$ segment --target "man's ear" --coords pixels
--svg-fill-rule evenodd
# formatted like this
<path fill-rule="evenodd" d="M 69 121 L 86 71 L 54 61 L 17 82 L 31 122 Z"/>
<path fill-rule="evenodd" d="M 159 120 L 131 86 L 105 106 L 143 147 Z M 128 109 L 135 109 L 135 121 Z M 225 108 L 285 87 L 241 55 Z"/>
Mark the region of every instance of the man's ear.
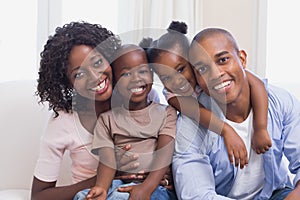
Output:
<path fill-rule="evenodd" d="M 247 58 L 247 53 L 243 50 L 239 50 L 238 54 L 242 65 L 244 69 L 246 68 Z"/>

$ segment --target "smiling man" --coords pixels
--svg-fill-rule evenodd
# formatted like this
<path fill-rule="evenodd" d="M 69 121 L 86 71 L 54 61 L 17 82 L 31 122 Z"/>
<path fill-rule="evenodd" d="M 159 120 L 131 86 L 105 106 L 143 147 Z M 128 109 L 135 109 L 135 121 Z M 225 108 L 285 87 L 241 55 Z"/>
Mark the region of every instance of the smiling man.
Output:
<path fill-rule="evenodd" d="M 179 199 L 285 199 L 297 199 L 300 195 L 300 144 L 297 139 L 300 129 L 300 102 L 293 96 L 286 91 L 270 85 L 264 80 L 269 102 L 268 109 L 268 131 L 272 140 L 272 147 L 265 154 L 257 154 L 251 147 L 251 143 L 253 131 L 253 112 L 250 95 L 251 91 L 245 72 L 247 55 L 245 51 L 239 50 L 236 42 L 230 33 L 223 29 L 209 28 L 198 33 L 194 38 L 190 47 L 189 54 L 190 61 L 193 66 L 198 83 L 204 91 L 198 98 L 201 103 L 214 112 L 233 127 L 242 138 L 247 148 L 250 163 L 243 170 L 231 164 L 226 153 L 226 147 L 222 137 L 202 127 L 185 116 L 180 116 L 177 125 L 176 146 L 173 161 L 173 169 L 176 191 Z M 289 170 L 296 175 L 293 184 L 289 182 L 288 172 L 282 160 L 283 154 L 289 159 Z"/>

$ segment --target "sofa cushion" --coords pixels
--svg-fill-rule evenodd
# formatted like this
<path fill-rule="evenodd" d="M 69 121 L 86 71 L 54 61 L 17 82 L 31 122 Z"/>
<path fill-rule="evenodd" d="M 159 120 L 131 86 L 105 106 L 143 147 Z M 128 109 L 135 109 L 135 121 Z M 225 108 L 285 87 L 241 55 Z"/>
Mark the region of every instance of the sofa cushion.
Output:
<path fill-rule="evenodd" d="M 8 189 L 6 190 L 0 190 L 0 200 L 30 200 L 30 191 L 28 190 L 23 189 L 19 189 L 13 190 Z"/>

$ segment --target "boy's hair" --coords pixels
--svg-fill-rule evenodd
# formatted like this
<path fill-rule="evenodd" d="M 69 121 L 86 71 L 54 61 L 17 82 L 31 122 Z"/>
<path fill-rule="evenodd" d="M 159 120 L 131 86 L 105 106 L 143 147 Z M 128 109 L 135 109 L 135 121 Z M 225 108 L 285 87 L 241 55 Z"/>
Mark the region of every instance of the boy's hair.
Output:
<path fill-rule="evenodd" d="M 179 47 L 181 51 L 179 56 L 183 57 L 187 60 L 187 55 L 188 49 L 190 44 L 188 39 L 185 35 L 187 32 L 187 26 L 184 22 L 172 21 L 167 30 L 168 32 L 163 35 L 158 39 L 153 41 L 153 39 L 151 38 L 144 38 L 139 44 L 140 46 L 146 50 L 147 55 L 149 63 L 155 63 L 156 58 L 163 52 L 169 52 L 173 53 L 178 54 L 178 51 L 174 52 L 173 51 L 174 49 Z"/>
<path fill-rule="evenodd" d="M 98 24 L 91 24 L 87 22 L 79 21 L 81 22 L 72 22 L 61 27 L 56 28 L 55 34 L 49 37 L 47 42 L 44 46 L 44 48 L 40 55 L 41 56 L 37 89 L 36 93 L 40 98 L 40 103 L 48 101 L 49 103 L 49 110 L 53 109 L 57 117 L 58 115 L 57 111 L 62 110 L 68 112 L 72 111 L 72 102 L 73 88 L 67 76 L 67 71 L 69 64 L 68 58 L 72 48 L 77 45 L 86 45 L 97 49 L 110 63 L 111 56 L 115 50 L 121 43 L 118 37 L 116 36 L 110 31 Z"/>
<path fill-rule="evenodd" d="M 114 73 L 116 62 L 120 57 L 125 55 L 130 52 L 135 51 L 140 51 L 144 53 L 145 53 L 147 64 L 148 62 L 148 60 L 147 55 L 145 49 L 140 46 L 133 44 L 125 44 L 121 46 L 115 51 L 115 52 L 112 58 L 112 60 L 111 64 L 113 73 L 114 75 Z M 152 69 L 150 65 L 149 66 L 152 73 Z M 153 72 L 152 74 L 152 79 L 153 77 Z M 115 81 L 114 84 L 115 86 Z"/>

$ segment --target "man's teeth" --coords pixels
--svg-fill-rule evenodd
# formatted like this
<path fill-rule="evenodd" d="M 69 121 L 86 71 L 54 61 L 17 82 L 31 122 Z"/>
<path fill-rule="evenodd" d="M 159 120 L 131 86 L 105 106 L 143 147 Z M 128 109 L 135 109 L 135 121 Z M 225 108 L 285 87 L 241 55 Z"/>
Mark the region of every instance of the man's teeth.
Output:
<path fill-rule="evenodd" d="M 230 84 L 230 81 L 227 81 L 223 82 L 215 86 L 214 89 L 218 90 L 222 89 Z"/>
<path fill-rule="evenodd" d="M 133 88 L 129 90 L 133 93 L 135 93 L 140 92 L 144 89 L 141 87 L 137 88 Z"/>

